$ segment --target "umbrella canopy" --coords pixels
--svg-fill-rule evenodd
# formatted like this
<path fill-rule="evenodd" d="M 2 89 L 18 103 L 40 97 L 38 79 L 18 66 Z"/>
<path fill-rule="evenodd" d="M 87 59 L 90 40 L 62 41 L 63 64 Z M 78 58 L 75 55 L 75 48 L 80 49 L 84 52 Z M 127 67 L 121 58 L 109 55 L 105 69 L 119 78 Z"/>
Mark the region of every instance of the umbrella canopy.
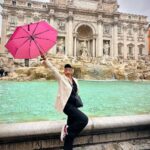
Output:
<path fill-rule="evenodd" d="M 5 46 L 8 50 L 13 56 L 14 58 L 21 59 L 30 59 L 38 57 L 39 55 L 43 55 L 45 53 L 50 49 L 56 44 L 57 36 L 57 30 L 55 29 L 51 26 L 45 21 L 41 21 L 39 22 L 33 23 L 26 25 L 17 27 L 12 35 L 8 41 Z"/>

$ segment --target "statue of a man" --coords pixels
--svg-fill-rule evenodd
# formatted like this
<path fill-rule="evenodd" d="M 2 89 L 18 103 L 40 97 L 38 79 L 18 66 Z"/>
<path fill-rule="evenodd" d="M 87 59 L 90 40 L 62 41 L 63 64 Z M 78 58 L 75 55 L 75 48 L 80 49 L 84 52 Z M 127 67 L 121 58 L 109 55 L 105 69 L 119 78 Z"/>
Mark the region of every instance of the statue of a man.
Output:
<path fill-rule="evenodd" d="M 57 54 L 65 54 L 65 47 L 63 38 L 61 38 L 57 45 Z"/>
<path fill-rule="evenodd" d="M 109 52 L 110 46 L 108 42 L 108 40 L 104 45 L 104 55 L 109 55 Z"/>
<path fill-rule="evenodd" d="M 86 44 L 86 41 L 85 41 L 81 43 L 81 57 L 83 58 L 87 58 L 88 56 L 88 52 Z"/>

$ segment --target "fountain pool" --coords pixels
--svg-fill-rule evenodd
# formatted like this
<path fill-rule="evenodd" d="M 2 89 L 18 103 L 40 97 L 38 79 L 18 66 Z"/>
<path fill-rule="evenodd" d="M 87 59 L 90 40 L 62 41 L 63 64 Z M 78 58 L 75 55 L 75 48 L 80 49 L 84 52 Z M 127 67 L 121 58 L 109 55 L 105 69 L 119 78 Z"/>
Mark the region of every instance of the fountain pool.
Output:
<path fill-rule="evenodd" d="M 150 114 L 150 82 L 140 82 L 126 81 L 79 81 L 80 89 L 80 94 L 84 103 L 84 107 L 80 109 L 86 113 L 89 117 L 111 116 L 133 115 L 144 114 Z M 66 119 L 65 114 L 61 114 L 56 111 L 54 107 L 55 100 L 57 92 L 57 88 L 58 86 L 56 81 L 30 81 L 26 82 L 4 81 L 0 81 L 0 123 L 25 122 L 33 121 L 52 120 L 61 120 Z"/>

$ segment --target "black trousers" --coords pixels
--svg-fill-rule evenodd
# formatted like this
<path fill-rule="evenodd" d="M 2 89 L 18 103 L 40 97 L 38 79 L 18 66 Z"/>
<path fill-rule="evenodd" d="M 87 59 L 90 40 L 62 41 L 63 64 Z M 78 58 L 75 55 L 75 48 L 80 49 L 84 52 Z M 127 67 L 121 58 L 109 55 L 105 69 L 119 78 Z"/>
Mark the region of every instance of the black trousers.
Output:
<path fill-rule="evenodd" d="M 72 150 L 73 148 L 73 142 L 75 138 L 85 127 L 88 123 L 88 117 L 82 112 L 77 108 L 76 107 L 72 105 L 67 103 L 64 109 L 64 113 L 68 116 L 67 123 L 67 124 L 69 127 L 67 128 L 68 134 L 65 138 L 64 145 L 64 150 Z"/>

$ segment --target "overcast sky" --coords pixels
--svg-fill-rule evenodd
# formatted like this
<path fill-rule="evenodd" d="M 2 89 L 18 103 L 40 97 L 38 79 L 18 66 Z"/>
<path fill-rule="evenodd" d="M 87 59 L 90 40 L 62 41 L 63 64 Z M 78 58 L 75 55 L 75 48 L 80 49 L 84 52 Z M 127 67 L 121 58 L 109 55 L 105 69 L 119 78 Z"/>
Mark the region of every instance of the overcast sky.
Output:
<path fill-rule="evenodd" d="M 149 9 L 150 4 L 150 0 L 118 0 L 118 4 L 120 5 L 119 11 L 122 12 L 137 14 L 144 15 L 148 16 L 148 20 L 150 21 L 150 7 Z M 0 34 L 1 32 L 1 15 L 0 17 Z M 34 0 L 37 1 L 43 1 L 47 2 L 50 0 Z M 0 3 L 3 3 L 3 0 L 0 0 Z M 2 10 L 0 6 L 0 11 Z"/>

